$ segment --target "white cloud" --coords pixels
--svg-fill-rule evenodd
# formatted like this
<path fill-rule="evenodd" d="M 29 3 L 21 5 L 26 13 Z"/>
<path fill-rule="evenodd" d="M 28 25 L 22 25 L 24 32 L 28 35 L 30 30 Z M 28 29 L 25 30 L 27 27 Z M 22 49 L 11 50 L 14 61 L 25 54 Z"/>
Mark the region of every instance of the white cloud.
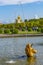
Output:
<path fill-rule="evenodd" d="M 43 0 L 0 0 L 0 5 L 6 5 L 15 4 L 19 4 L 20 2 L 23 3 L 30 3 L 38 1 L 43 1 Z"/>
<path fill-rule="evenodd" d="M 35 19 L 38 19 L 39 18 L 37 14 L 35 15 Z"/>

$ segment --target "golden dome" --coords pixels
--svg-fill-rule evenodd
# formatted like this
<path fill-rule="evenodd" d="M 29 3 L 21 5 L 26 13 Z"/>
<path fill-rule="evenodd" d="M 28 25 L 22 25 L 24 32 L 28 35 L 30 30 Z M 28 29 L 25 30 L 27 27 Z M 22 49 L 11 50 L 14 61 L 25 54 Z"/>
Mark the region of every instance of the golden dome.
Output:
<path fill-rule="evenodd" d="M 20 19 L 20 16 L 18 16 L 18 19 Z"/>

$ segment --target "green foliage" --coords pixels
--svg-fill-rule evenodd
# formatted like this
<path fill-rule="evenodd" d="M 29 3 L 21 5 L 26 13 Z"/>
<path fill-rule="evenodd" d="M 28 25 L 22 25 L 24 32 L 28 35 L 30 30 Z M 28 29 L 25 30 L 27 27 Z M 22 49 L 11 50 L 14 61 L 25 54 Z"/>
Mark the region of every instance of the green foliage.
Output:
<path fill-rule="evenodd" d="M 11 28 L 10 31 L 13 32 L 13 28 Z"/>
<path fill-rule="evenodd" d="M 24 27 L 30 27 L 29 23 L 30 25 L 30 22 L 25 22 L 25 24 L 26 26 Z"/>
<path fill-rule="evenodd" d="M 41 28 L 38 28 L 37 31 L 40 32 L 41 32 Z"/>
<path fill-rule="evenodd" d="M 27 31 L 32 31 L 32 27 L 38 27 L 38 29 L 35 30 L 38 32 L 42 32 L 43 34 L 43 27 L 42 29 L 43 25 L 43 18 L 38 18 L 40 19 L 31 19 L 29 20 L 25 19 L 24 22 L 18 23 L 16 19 L 16 23 L 4 24 L 0 24 L 0 34 L 4 34 L 2 33 L 8 34 L 12 34 L 10 33 L 15 34 L 19 33 L 18 32 L 18 30 L 24 32 L 22 31 L 29 30 Z M 39 28 L 39 27 L 40 27 L 41 28 Z M 14 30 L 14 28 L 15 28 L 15 29 Z M 2 29 L 2 30 L 1 31 L 1 29 Z"/>
<path fill-rule="evenodd" d="M 3 34 L 4 32 L 4 30 L 0 29 L 0 34 Z"/>
<path fill-rule="evenodd" d="M 25 27 L 25 23 L 19 23 L 19 27 L 22 27 L 20 28 Z"/>
<path fill-rule="evenodd" d="M 28 28 L 28 31 L 32 31 L 32 29 L 30 28 Z"/>
<path fill-rule="evenodd" d="M 19 23 L 15 23 L 14 25 L 16 29 L 19 29 Z"/>
<path fill-rule="evenodd" d="M 22 31 L 25 31 L 25 27 L 24 28 L 23 26 Z"/>
<path fill-rule="evenodd" d="M 11 34 L 10 29 L 5 29 L 4 32 L 6 34 Z"/>
<path fill-rule="evenodd" d="M 0 24 L 0 28 L 4 27 L 3 26 L 3 24 Z"/>
<path fill-rule="evenodd" d="M 43 33 L 43 28 L 41 28 L 41 33 Z"/>
<path fill-rule="evenodd" d="M 2 31 L 0 28 L 0 33 L 1 35 Z"/>
<path fill-rule="evenodd" d="M 28 22 L 27 18 L 26 20 L 25 18 L 24 22 Z"/>
<path fill-rule="evenodd" d="M 14 28 L 12 32 L 12 34 L 18 34 L 18 29 L 16 29 Z"/>

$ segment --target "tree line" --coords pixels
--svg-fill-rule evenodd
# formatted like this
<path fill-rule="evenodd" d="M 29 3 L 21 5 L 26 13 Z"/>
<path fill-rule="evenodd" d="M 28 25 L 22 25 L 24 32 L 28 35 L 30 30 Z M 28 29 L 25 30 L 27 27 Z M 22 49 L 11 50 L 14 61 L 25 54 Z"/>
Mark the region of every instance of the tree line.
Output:
<path fill-rule="evenodd" d="M 43 33 L 43 18 L 38 18 L 40 19 L 31 19 L 29 20 L 25 19 L 24 22 L 18 23 L 15 21 L 15 23 L 5 24 L 0 24 L 0 34 L 4 33 L 2 34 L 8 34 L 6 33 L 11 34 L 17 34 L 19 30 L 20 31 L 35 31 Z"/>

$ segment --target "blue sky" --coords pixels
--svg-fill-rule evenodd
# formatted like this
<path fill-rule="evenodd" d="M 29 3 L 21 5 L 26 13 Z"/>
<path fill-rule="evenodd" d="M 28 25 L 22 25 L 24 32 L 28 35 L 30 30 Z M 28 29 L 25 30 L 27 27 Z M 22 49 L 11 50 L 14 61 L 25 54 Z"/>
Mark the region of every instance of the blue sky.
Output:
<path fill-rule="evenodd" d="M 10 23 L 14 22 L 18 15 L 22 17 L 21 18 L 24 20 L 25 19 L 30 19 L 35 17 L 37 18 L 40 17 L 38 18 L 43 17 L 43 0 L 39 1 L 41 0 L 29 0 L 31 1 L 25 0 L 20 0 L 22 1 L 18 0 L 14 1 L 15 0 L 0 0 L 0 23 Z M 21 5 L 20 3 L 21 1 Z"/>

